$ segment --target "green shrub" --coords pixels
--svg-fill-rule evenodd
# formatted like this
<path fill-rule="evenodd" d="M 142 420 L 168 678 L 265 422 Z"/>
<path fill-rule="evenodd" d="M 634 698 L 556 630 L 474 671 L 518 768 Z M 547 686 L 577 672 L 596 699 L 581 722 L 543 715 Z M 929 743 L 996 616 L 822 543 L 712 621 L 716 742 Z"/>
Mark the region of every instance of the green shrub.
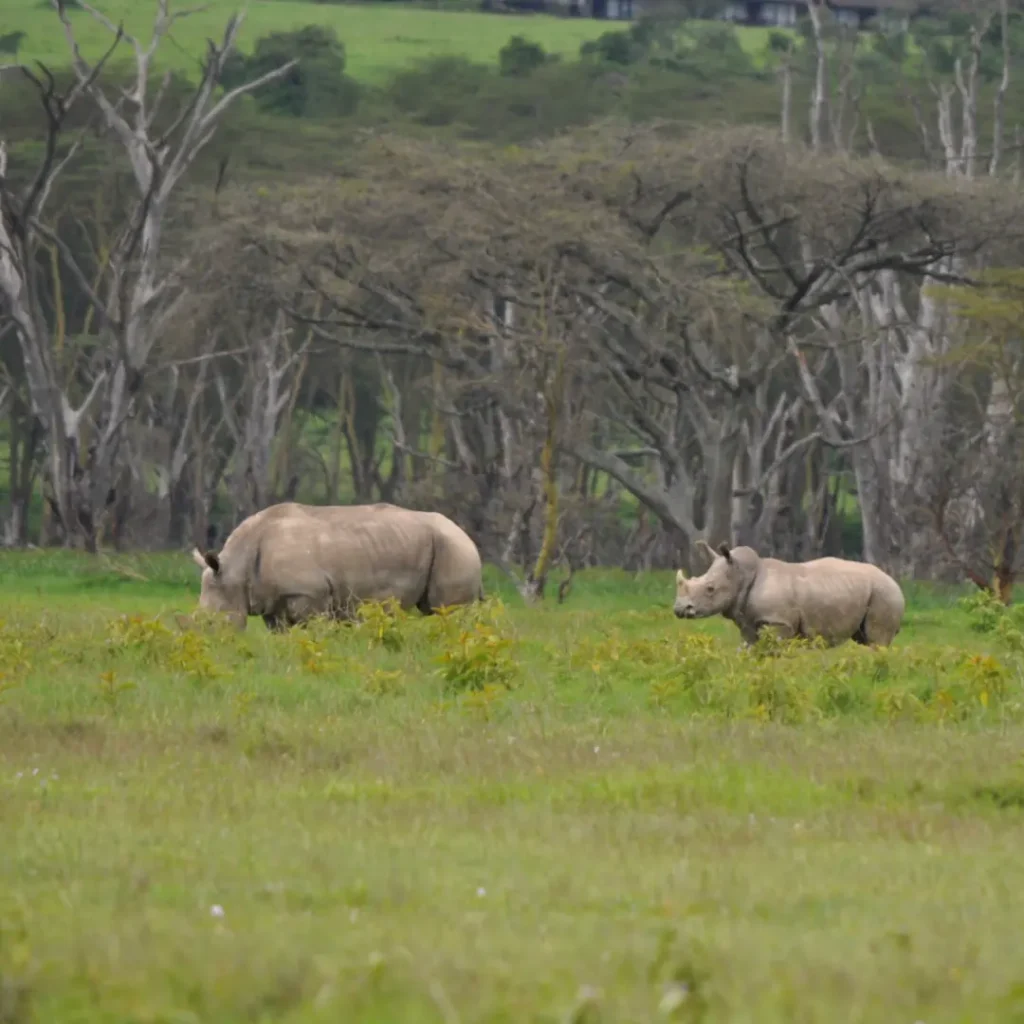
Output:
<path fill-rule="evenodd" d="M 230 88 L 268 73 L 293 59 L 299 62 L 284 75 L 254 91 L 254 97 L 261 108 L 274 114 L 305 118 L 326 118 L 349 115 L 357 108 L 359 93 L 356 83 L 345 75 L 346 56 L 344 46 L 331 27 L 308 25 L 296 31 L 275 33 L 260 38 L 250 56 L 235 53 L 228 59 L 223 78 L 224 87 Z"/>
<path fill-rule="evenodd" d="M 499 52 L 499 71 L 502 76 L 511 77 L 523 77 L 527 76 L 550 60 L 543 47 L 537 43 L 518 35 L 511 37 Z"/>

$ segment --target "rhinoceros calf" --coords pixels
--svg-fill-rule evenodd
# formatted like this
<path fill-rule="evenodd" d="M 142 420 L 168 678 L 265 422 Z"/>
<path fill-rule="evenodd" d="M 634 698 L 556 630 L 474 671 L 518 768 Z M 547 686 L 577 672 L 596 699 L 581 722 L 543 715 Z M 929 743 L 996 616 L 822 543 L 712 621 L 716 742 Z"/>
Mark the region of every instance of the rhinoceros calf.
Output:
<path fill-rule="evenodd" d="M 342 619 L 351 617 L 360 601 L 397 599 L 405 610 L 417 606 L 425 615 L 442 606 L 466 604 L 483 598 L 481 559 L 476 545 L 458 525 L 439 513 L 415 511 L 388 504 L 352 506 L 311 506 L 291 502 L 273 505 L 247 518 L 229 535 L 220 553 L 193 551 L 193 558 L 203 571 L 199 607 L 226 614 L 243 630 L 249 615 L 261 615 L 269 628 L 279 630 L 320 614 Z"/>
<path fill-rule="evenodd" d="M 905 608 L 905 598 L 898 583 L 875 565 L 828 557 L 797 564 L 760 556 L 751 548 L 720 545 L 718 553 L 703 543 L 713 562 L 705 574 L 689 580 L 681 569 L 677 573 L 674 613 L 678 618 L 701 618 L 720 614 L 736 623 L 748 645 L 755 643 L 761 627 L 772 626 L 782 638 L 821 636 L 834 645 L 849 639 L 870 646 L 889 646 L 899 631 Z"/>

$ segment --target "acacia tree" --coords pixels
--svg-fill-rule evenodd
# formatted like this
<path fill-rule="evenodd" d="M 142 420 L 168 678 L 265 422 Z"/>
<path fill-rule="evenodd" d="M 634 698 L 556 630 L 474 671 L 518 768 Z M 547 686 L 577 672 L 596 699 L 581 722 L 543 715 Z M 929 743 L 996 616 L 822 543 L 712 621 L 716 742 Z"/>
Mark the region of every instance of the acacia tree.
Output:
<path fill-rule="evenodd" d="M 678 349 L 688 357 L 679 378 L 681 384 L 708 378 L 733 395 L 731 406 L 746 413 L 758 382 L 770 374 L 775 388 L 789 388 L 792 400 L 799 394 L 813 425 L 798 428 L 804 438 L 851 454 L 864 518 L 865 557 L 884 565 L 890 562 L 889 538 L 897 536 L 901 498 L 888 484 L 888 472 L 897 459 L 917 455 L 921 425 L 900 415 L 916 394 L 905 346 L 914 339 L 898 333 L 907 320 L 888 321 L 888 336 L 871 320 L 872 302 L 892 302 L 891 288 L 954 275 L 943 268 L 950 257 L 969 258 L 1020 225 L 1021 204 L 980 183 L 970 187 L 925 175 L 918 177 L 876 161 L 809 153 L 757 131 L 731 130 L 714 137 L 699 131 L 688 145 L 665 140 L 663 132 L 629 132 L 630 172 L 611 174 L 617 203 L 667 245 L 699 240 L 716 253 L 731 276 L 755 291 L 769 310 L 746 351 L 708 342 L 698 331 L 676 332 L 689 341 Z M 780 391 L 761 407 L 772 409 Z"/>
<path fill-rule="evenodd" d="M 864 310 L 891 278 L 906 283 L 938 274 L 935 264 L 951 255 L 968 256 L 1016 222 L 1017 213 L 983 184 L 973 188 L 839 155 L 797 153 L 763 131 L 602 126 L 497 158 L 441 145 L 380 138 L 354 158 L 343 181 L 231 198 L 213 241 L 238 260 L 259 249 L 266 264 L 258 274 L 246 269 L 252 286 L 310 329 L 322 348 L 373 360 L 382 431 L 369 440 L 402 460 L 401 492 L 449 502 L 491 554 L 539 580 L 550 560 L 552 529 L 576 503 L 565 494 L 630 493 L 657 517 L 679 546 L 731 537 L 795 554 L 820 550 L 837 497 L 832 469 L 851 461 L 866 519 L 867 557 L 885 563 L 901 503 L 874 468 L 903 456 L 886 448 L 900 429 L 899 371 Z"/>
<path fill-rule="evenodd" d="M 241 15 L 230 17 L 220 42 L 210 41 L 199 79 L 177 110 L 167 109 L 169 76 L 152 92 L 152 67 L 161 43 L 175 22 L 191 11 L 172 12 L 170 0 L 157 0 L 152 36 L 145 44 L 85 3 L 77 4 L 111 32 L 111 45 L 99 62 L 89 62 L 80 50 L 64 0 L 53 0 L 56 22 L 63 29 L 72 63 L 72 84 L 62 91 L 49 68 L 16 67 L 36 88 L 45 122 L 44 156 L 20 188 L 8 170 L 8 151 L 0 144 L 0 289 L 17 329 L 33 412 L 43 426 L 46 441 L 48 498 L 67 545 L 80 539 L 88 550 L 96 550 L 101 516 L 114 503 L 126 425 L 136 410 L 155 348 L 189 298 L 185 282 L 189 258 L 172 252 L 166 237 L 173 196 L 195 159 L 211 139 L 226 111 L 239 97 L 286 73 L 294 61 L 218 95 L 218 86 L 242 25 Z M 82 102 L 90 106 L 99 123 L 127 159 L 135 192 L 111 245 L 95 266 L 85 266 L 48 216 L 47 202 L 55 182 L 81 150 L 84 136 L 68 138 L 69 113 Z M 66 271 L 87 298 L 97 355 L 80 379 L 68 383 L 61 372 L 53 319 L 45 314 L 39 253 L 47 245 L 55 248 Z M 134 83 L 119 93 L 103 84 L 104 65 L 122 40 L 132 48 L 135 64 Z"/>
<path fill-rule="evenodd" d="M 949 308 L 937 303 L 928 283 L 970 279 L 984 262 L 984 252 L 1002 235 L 1015 232 L 1020 205 L 1004 191 L 974 187 L 981 178 L 995 179 L 1006 171 L 1007 97 L 1020 40 L 1019 21 L 1008 0 L 941 0 L 910 23 L 883 22 L 873 37 L 862 35 L 858 46 L 836 36 L 823 3 L 808 4 L 809 32 L 814 68 L 809 96 L 809 146 L 816 153 L 879 148 L 870 120 L 859 116 L 859 95 L 872 82 L 886 83 L 888 106 L 901 93 L 911 109 L 923 157 L 965 192 L 964 204 L 982 215 L 945 236 L 946 245 L 924 245 L 908 266 L 898 239 L 868 233 L 876 249 L 868 267 L 837 267 L 846 278 L 843 286 L 802 320 L 809 345 L 791 338 L 790 346 L 809 406 L 818 411 L 826 407 L 814 397 L 830 390 L 818 377 L 830 365 L 838 372 L 838 408 L 863 442 L 852 446 L 850 456 L 859 498 L 866 557 L 904 571 L 919 572 L 931 559 L 924 531 L 914 529 L 903 513 L 918 505 L 917 484 L 931 473 L 933 459 L 941 462 L 943 437 L 933 410 L 943 406 L 954 379 L 944 359 L 958 333 Z M 805 280 L 818 276 L 822 257 L 833 258 L 827 236 L 802 235 L 797 244 Z M 783 137 L 790 138 L 791 62 L 782 61 Z M 922 201 L 920 227 L 927 233 L 933 210 Z M 982 99 L 985 88 L 991 92 L 992 116 L 986 120 Z M 923 178 L 914 186 L 934 197 L 937 187 Z M 819 415 L 823 435 L 834 435 L 828 421 Z M 951 226 L 957 217 L 939 216 Z M 1014 178 L 1021 176 L 1018 158 Z"/>
<path fill-rule="evenodd" d="M 592 200 L 567 190 L 543 149 L 511 162 L 454 154 L 442 147 L 387 139 L 360 155 L 368 164 L 351 168 L 360 185 L 353 191 L 306 189 L 291 198 L 247 196 L 237 205 L 235 220 L 249 240 L 226 243 L 235 251 L 258 246 L 269 256 L 273 270 L 259 286 L 272 290 L 293 318 L 311 328 L 321 344 L 331 343 L 352 355 L 375 354 L 392 470 L 379 486 L 390 495 L 397 467 L 403 487 L 416 483 L 413 467 L 429 465 L 460 482 L 442 489 L 478 538 L 516 578 L 525 597 L 539 597 L 560 548 L 561 494 L 574 469 L 564 458 L 568 423 L 580 403 L 582 338 L 590 331 L 603 329 L 588 296 L 601 279 L 579 251 L 580 237 L 596 247 L 629 245 L 626 226 Z M 438 492 L 422 486 L 418 493 L 438 501 Z M 520 577 L 512 563 L 527 563 Z M 536 546 L 523 540 L 538 531 Z"/>

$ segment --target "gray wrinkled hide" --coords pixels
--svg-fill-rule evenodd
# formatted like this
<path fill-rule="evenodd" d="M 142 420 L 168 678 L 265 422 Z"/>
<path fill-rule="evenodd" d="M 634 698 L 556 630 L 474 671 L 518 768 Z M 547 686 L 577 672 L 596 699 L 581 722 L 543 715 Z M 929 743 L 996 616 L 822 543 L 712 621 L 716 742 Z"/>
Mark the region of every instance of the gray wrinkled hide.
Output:
<path fill-rule="evenodd" d="M 339 619 L 351 617 L 359 601 L 397 599 L 405 610 L 416 607 L 426 614 L 439 607 L 469 603 L 483 597 L 481 558 L 474 542 L 458 525 L 439 513 L 414 511 L 387 504 L 355 506 L 312 506 L 295 503 L 284 503 L 268 507 L 244 520 L 227 539 L 219 555 L 192 553 L 203 569 L 200 608 L 227 613 L 243 629 L 248 615 L 261 615 L 270 628 L 281 628 L 323 613 Z"/>
<path fill-rule="evenodd" d="M 708 548 L 714 560 L 705 575 L 688 580 L 681 570 L 677 573 L 677 590 L 674 611 L 679 618 L 699 618 L 720 614 L 734 621 L 748 644 L 756 642 L 759 629 L 773 625 L 782 638 L 823 636 L 831 645 L 851 639 L 865 645 L 888 646 L 899 632 L 906 602 L 898 582 L 874 565 L 829 557 L 802 563 L 791 563 L 772 558 L 761 558 L 752 548 L 722 545 L 717 553 Z"/>

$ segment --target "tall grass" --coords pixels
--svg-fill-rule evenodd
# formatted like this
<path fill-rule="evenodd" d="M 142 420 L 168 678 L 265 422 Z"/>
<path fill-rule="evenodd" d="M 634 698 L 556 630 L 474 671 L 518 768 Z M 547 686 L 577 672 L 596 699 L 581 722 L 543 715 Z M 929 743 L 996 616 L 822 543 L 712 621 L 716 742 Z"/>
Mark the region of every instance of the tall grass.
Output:
<path fill-rule="evenodd" d="M 318 623 L 275 637 L 256 620 L 240 635 L 192 613 L 199 574 L 184 555 L 90 559 L 59 552 L 23 552 L 0 557 L 0 1020 L 6 1021 L 753 1021 L 1003 1021 L 1021 1012 L 1018 958 L 1024 794 L 1020 615 L 984 601 L 911 588 L 906 628 L 887 652 L 764 641 L 747 653 L 730 623 L 674 620 L 671 574 L 581 573 L 567 604 L 524 609 L 500 578 L 489 578 L 486 604 L 427 619 L 376 604 L 353 626 Z"/>

